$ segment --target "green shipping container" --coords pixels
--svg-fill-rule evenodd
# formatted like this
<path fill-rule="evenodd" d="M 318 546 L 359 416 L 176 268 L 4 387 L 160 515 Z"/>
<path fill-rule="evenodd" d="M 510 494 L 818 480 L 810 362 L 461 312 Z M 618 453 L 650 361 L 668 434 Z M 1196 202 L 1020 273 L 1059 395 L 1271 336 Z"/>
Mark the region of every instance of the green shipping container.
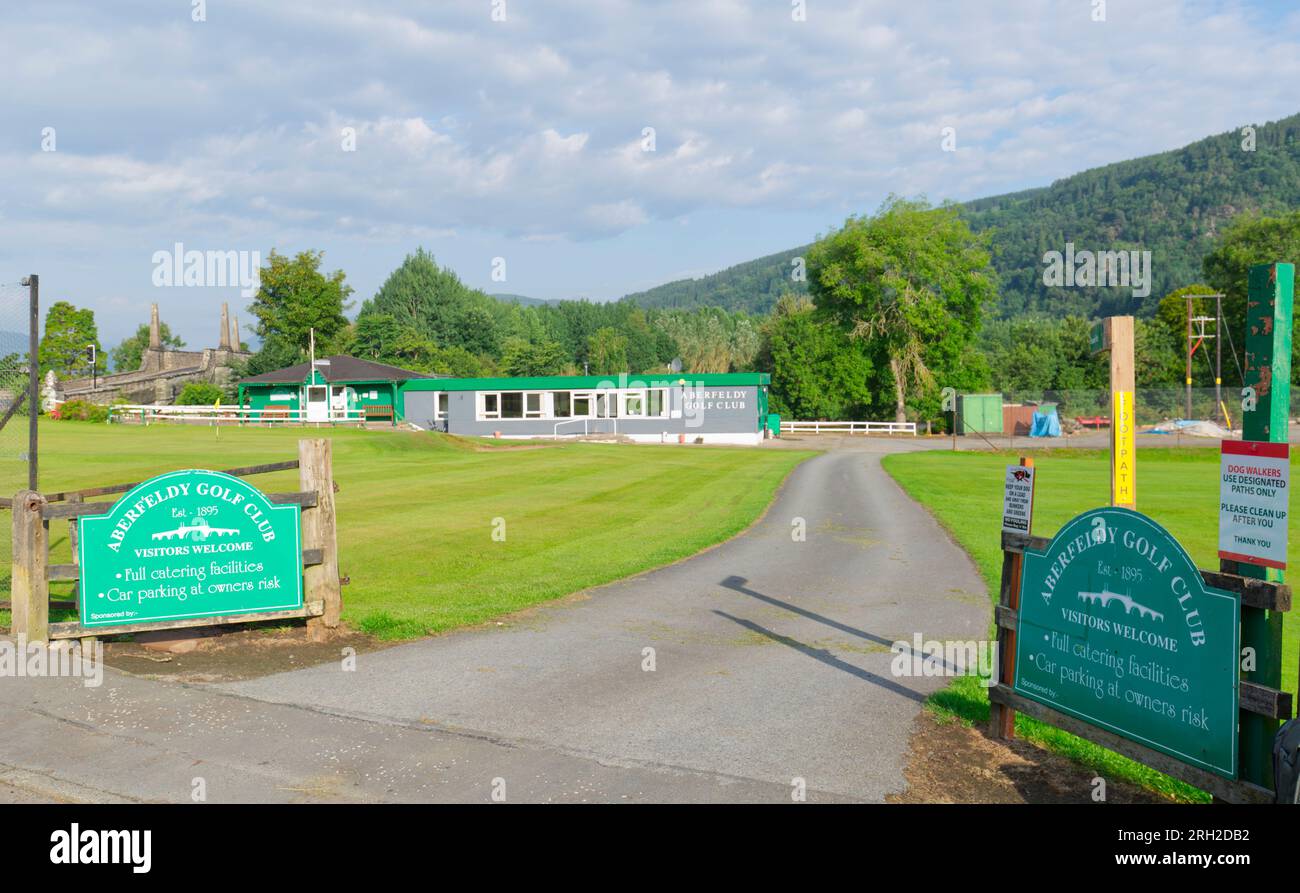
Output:
<path fill-rule="evenodd" d="M 1004 432 L 1003 401 L 1001 394 L 966 394 L 959 397 L 957 422 L 959 434 L 1000 434 Z"/>

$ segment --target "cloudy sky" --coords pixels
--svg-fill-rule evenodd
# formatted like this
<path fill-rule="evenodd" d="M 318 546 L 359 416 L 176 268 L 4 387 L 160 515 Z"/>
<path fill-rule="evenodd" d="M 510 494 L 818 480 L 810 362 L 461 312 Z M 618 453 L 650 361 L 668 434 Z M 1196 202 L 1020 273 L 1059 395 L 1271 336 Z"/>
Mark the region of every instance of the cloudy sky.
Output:
<path fill-rule="evenodd" d="M 0 33 L 0 283 L 40 272 L 44 303 L 63 298 L 95 309 L 106 347 L 146 320 L 152 300 L 192 347 L 214 344 L 219 302 L 246 305 L 236 288 L 158 288 L 153 255 L 176 244 L 202 251 L 326 250 L 326 266 L 345 270 L 359 300 L 371 295 L 405 254 L 423 245 L 475 287 L 547 298 L 610 298 L 801 244 L 894 193 L 961 200 L 1044 184 L 1078 171 L 1300 112 L 1300 12 L 1292 0 L 1106 0 L 1104 21 L 1094 21 L 1099 0 L 808 0 L 726 0 L 116 0 L 109 3 L 46 1 L 6 8 Z M 493 258 L 504 258 L 505 282 L 492 281 Z M 956 152 L 942 149 L 947 127 L 955 128 Z"/>

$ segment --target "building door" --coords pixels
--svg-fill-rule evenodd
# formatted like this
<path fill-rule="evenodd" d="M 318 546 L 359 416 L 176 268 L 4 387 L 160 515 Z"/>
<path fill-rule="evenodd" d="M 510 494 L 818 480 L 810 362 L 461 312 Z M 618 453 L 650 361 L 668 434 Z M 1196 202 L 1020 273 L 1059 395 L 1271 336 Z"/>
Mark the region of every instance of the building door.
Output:
<path fill-rule="evenodd" d="M 330 419 L 328 390 L 327 386 L 308 386 L 307 391 L 306 420 L 310 422 L 326 422 Z"/>

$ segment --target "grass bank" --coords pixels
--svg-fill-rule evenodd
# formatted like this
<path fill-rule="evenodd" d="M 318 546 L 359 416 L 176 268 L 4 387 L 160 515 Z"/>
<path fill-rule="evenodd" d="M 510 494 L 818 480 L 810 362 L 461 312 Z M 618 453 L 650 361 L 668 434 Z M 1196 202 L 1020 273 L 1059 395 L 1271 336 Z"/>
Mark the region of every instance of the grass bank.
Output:
<path fill-rule="evenodd" d="M 927 507 L 975 559 L 992 595 L 999 591 L 1002 555 L 999 537 L 1004 468 L 1018 460 L 1019 453 L 957 453 L 939 451 L 886 456 L 883 466 L 911 496 Z M 1138 509 L 1161 523 L 1183 544 L 1200 568 L 1217 568 L 1219 451 L 1211 449 L 1144 449 L 1138 453 Z M 1106 451 L 1039 451 L 1034 534 L 1049 537 L 1080 512 L 1109 503 L 1109 463 Z M 1208 795 L 1108 751 L 1025 716 L 1017 716 L 1017 733 L 1064 753 L 1104 774 L 1136 781 L 1180 799 L 1208 801 Z M 987 690 L 975 679 L 965 678 L 931 698 L 934 708 L 968 722 L 984 722 L 988 714 Z M 1300 621 L 1290 617 L 1284 628 L 1283 687 L 1296 692 L 1297 668 L 1300 661 Z M 1288 563 L 1296 567 L 1298 542 L 1292 538 Z"/>
<path fill-rule="evenodd" d="M 180 468 L 226 468 L 295 458 L 300 436 L 325 436 L 333 439 L 341 572 L 351 580 L 344 590 L 344 620 L 383 639 L 409 638 L 471 625 L 687 557 L 743 530 L 764 511 L 782 481 L 810 452 L 732 448 L 582 444 L 496 445 L 420 432 L 227 428 L 158 425 L 146 428 L 73 422 L 48 422 L 41 429 L 41 486 L 46 492 L 133 481 Z M 297 490 L 296 472 L 251 477 L 250 482 L 269 492 Z M 51 526 L 52 561 L 71 561 L 66 523 Z M 10 524 L 0 524 L 0 554 L 9 554 Z M 8 561 L 1 563 L 0 588 L 8 589 Z"/>

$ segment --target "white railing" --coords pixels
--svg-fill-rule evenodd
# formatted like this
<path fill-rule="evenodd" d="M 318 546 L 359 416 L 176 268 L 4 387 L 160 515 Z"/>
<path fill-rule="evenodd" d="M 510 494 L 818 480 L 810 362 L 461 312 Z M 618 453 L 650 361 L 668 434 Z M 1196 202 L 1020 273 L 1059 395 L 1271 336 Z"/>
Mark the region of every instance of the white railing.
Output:
<path fill-rule="evenodd" d="M 146 425 L 158 421 L 208 422 L 230 424 L 304 424 L 342 422 L 364 422 L 366 417 L 363 409 L 331 410 L 329 417 L 322 420 L 307 418 L 307 409 L 269 406 L 257 409 L 234 406 L 190 405 L 145 405 L 119 404 L 110 406 L 110 421 L 123 421 L 140 423 Z"/>
<path fill-rule="evenodd" d="M 584 418 L 567 420 L 556 423 L 553 430 L 553 439 L 558 439 L 558 431 L 561 426 L 568 424 L 575 424 L 579 422 L 583 423 L 583 437 L 589 433 L 588 423 L 588 419 Z"/>
<path fill-rule="evenodd" d="M 791 421 L 781 420 L 780 427 L 782 433 L 788 431 L 794 433 L 801 432 L 818 434 L 822 433 L 873 434 L 903 434 L 917 436 L 917 425 L 913 422 L 829 421 Z"/>
<path fill-rule="evenodd" d="M 602 431 L 597 428 L 594 433 L 599 434 L 606 433 L 616 435 L 618 418 L 584 417 L 557 422 L 553 430 L 553 439 L 558 439 L 558 431 L 563 425 L 581 423 L 583 424 L 583 436 L 590 436 L 593 432 L 591 422 L 610 422 L 610 431 Z"/>

